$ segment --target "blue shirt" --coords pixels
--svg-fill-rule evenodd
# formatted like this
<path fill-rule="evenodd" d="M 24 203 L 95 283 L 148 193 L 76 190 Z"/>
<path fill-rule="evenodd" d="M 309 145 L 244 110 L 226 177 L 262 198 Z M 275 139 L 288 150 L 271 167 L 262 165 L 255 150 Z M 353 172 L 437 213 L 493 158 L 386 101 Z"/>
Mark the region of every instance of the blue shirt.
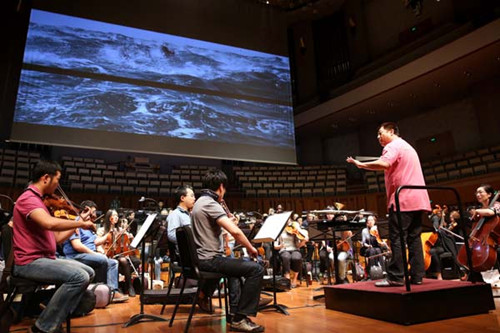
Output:
<path fill-rule="evenodd" d="M 191 220 L 189 212 L 179 206 L 169 214 L 167 218 L 167 234 L 168 240 L 177 245 L 176 234 L 176 229 L 183 226 L 191 224 Z"/>
<path fill-rule="evenodd" d="M 97 236 L 94 232 L 90 230 L 86 230 L 79 228 L 80 235 L 74 233 L 69 239 L 64 242 L 63 247 L 63 251 L 66 257 L 71 258 L 75 256 L 80 253 L 75 250 L 70 242 L 75 239 L 80 239 L 81 243 L 92 251 L 96 251 L 96 246 L 94 242 Z"/>

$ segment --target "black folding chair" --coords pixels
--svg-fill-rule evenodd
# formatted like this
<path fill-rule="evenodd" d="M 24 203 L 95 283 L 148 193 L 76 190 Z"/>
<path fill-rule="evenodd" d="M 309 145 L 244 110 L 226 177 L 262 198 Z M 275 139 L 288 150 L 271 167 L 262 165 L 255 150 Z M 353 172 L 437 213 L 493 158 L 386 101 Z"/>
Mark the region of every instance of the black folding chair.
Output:
<path fill-rule="evenodd" d="M 170 260 L 169 267 L 169 283 L 168 287 L 167 298 L 169 297 L 173 287 L 177 273 L 181 273 L 182 275 L 182 269 L 180 265 L 179 264 L 179 259 L 177 253 L 176 247 L 174 243 L 170 241 L 168 241 L 168 247 Z M 164 315 L 163 314 L 167 303 L 164 303 L 162 309 L 160 314 Z"/>
<path fill-rule="evenodd" d="M 187 279 L 193 279 L 198 281 L 198 288 L 192 303 L 189 315 L 184 332 L 188 331 L 194 310 L 198 300 L 200 292 L 207 281 L 212 280 L 220 281 L 222 278 L 226 279 L 225 275 L 221 273 L 201 271 L 199 268 L 199 261 L 191 228 L 188 226 L 184 226 L 176 229 L 176 234 L 179 252 L 179 263 L 182 270 L 183 282 L 180 293 L 169 324 L 170 328 L 172 325 L 183 294 Z M 227 283 L 225 283 L 225 293 L 224 291 L 226 319 L 228 315 L 228 298 Z"/>
<path fill-rule="evenodd" d="M 3 273 L 1 286 L 4 287 L 7 292 L 7 296 L 0 309 L 0 319 L 7 315 L 10 309 L 14 299 L 17 294 L 22 294 L 29 298 L 43 287 L 47 285 L 51 285 L 52 283 L 31 280 L 13 276 L 12 272 L 13 270 L 12 236 L 12 229 L 9 225 L 4 225 L 1 233 L 4 256 L 6 259 L 6 265 Z M 71 315 L 69 315 L 66 320 L 66 331 L 70 333 L 71 329 Z M 3 293 L 2 289 L 0 293 Z"/>

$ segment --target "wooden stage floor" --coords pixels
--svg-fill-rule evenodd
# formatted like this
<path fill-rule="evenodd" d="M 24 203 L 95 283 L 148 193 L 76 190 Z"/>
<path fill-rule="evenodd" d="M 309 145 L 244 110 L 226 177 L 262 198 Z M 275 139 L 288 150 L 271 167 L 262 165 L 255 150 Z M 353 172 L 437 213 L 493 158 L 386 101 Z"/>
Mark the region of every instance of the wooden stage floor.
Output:
<path fill-rule="evenodd" d="M 437 332 L 441 333 L 500 332 L 500 298 L 495 298 L 496 310 L 486 314 L 464 317 L 408 326 L 400 325 L 353 315 L 326 309 L 324 303 L 324 298 L 317 301 L 313 300 L 313 295 L 321 294 L 313 290 L 320 285 L 315 283 L 307 288 L 303 282 L 303 286 L 288 292 L 278 293 L 278 302 L 289 307 L 290 316 L 285 316 L 273 310 L 259 313 L 254 321 L 266 327 L 266 332 L 302 332 L 306 331 L 319 332 L 336 332 L 349 333 L 353 332 L 388 333 L 392 332 L 419 333 Z M 128 328 L 122 328 L 122 324 L 128 321 L 132 315 L 139 313 L 140 309 L 139 298 L 135 297 L 123 304 L 111 304 L 105 309 L 97 309 L 87 316 L 72 320 L 72 332 L 79 333 L 93 332 L 98 333 L 128 332 L 132 333 L 171 332 L 181 332 L 184 328 L 189 309 L 187 305 L 181 306 L 172 328 L 168 328 L 168 322 L 157 322 L 141 323 Z M 229 332 L 229 328 L 226 324 L 222 309 L 216 308 L 215 314 L 209 315 L 195 312 L 191 325 L 191 332 Z M 19 324 L 11 327 L 10 332 L 26 332 L 28 326 L 34 322 L 30 319 L 25 319 Z M 159 315 L 162 305 L 145 305 L 145 313 Z M 170 319 L 173 306 L 167 306 L 164 317 Z M 218 300 L 214 300 L 214 305 L 218 305 Z"/>

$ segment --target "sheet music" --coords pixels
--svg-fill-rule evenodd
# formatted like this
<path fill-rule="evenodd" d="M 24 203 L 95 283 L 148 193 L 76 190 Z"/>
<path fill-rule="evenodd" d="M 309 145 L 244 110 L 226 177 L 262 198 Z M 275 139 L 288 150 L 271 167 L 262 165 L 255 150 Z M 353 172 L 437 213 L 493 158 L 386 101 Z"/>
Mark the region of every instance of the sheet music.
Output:
<path fill-rule="evenodd" d="M 252 241 L 254 243 L 269 242 L 273 242 L 279 237 L 283 230 L 293 211 L 288 211 L 282 213 L 271 215 L 268 217 L 255 237 Z"/>
<path fill-rule="evenodd" d="M 137 234 L 132 241 L 130 245 L 133 248 L 137 248 L 137 247 L 149 229 L 151 225 L 155 219 L 157 215 L 157 213 L 153 213 L 155 214 L 149 214 Z"/>

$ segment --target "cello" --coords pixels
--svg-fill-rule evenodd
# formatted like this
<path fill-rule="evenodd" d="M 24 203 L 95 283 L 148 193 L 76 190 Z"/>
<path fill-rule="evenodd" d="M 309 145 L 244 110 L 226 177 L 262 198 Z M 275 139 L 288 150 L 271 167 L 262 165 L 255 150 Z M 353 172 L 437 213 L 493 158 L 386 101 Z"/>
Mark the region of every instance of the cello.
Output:
<path fill-rule="evenodd" d="M 445 215 L 448 209 L 446 205 L 443 205 L 443 207 L 436 205 L 436 209 L 433 210 L 433 214 L 441 214 L 441 218 L 440 223 L 437 230 L 433 231 L 427 239 L 423 243 L 424 267 L 427 272 L 431 264 L 432 259 L 431 250 L 435 245 L 439 238 L 439 229 L 444 228 L 445 226 Z"/>
<path fill-rule="evenodd" d="M 480 272 L 488 270 L 492 268 L 497 260 L 497 251 L 496 251 L 498 239 L 500 238 L 500 220 L 498 216 L 491 217 L 482 217 L 475 223 L 469 236 L 468 245 L 471 251 L 471 259 L 472 267 L 468 267 L 476 272 Z M 465 244 L 460 249 L 457 258 L 458 262 L 464 266 L 468 266 L 468 262 Z M 500 194 L 498 190 L 487 208 L 492 208 Z M 477 214 L 476 219 L 479 217 Z"/>

